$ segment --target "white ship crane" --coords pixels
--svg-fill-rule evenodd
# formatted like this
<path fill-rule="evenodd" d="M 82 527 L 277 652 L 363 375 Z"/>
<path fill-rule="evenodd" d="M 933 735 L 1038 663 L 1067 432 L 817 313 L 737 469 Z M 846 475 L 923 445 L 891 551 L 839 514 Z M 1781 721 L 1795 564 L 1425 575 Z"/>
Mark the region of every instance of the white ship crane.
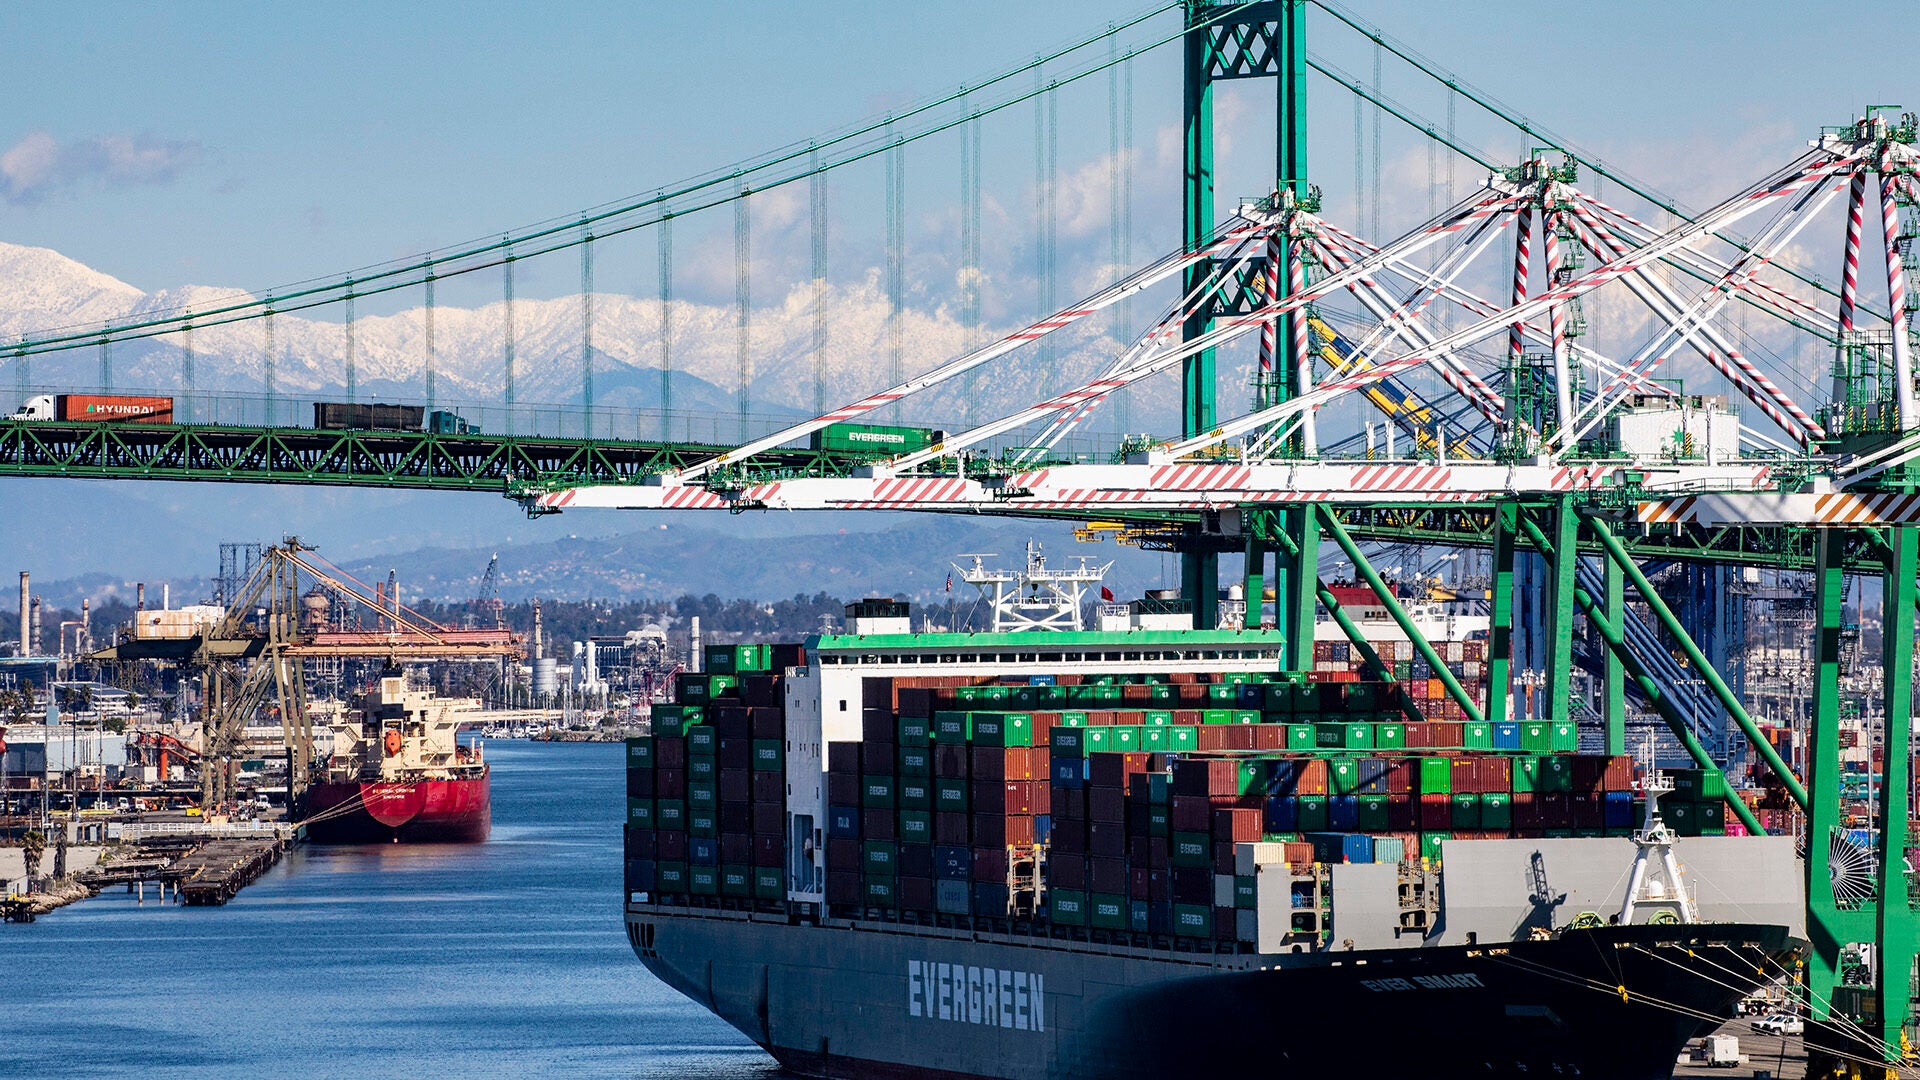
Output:
<path fill-rule="evenodd" d="M 1077 566 L 1063 569 L 1048 568 L 1039 543 L 1028 540 L 1025 566 L 1018 569 L 990 569 L 984 561 L 993 556 L 980 553 L 963 554 L 959 558 L 972 560 L 969 566 L 952 564 L 964 581 L 977 587 L 992 606 L 994 633 L 1031 630 L 1074 631 L 1084 630 L 1084 604 L 1088 587 L 1100 585 L 1113 562 L 1093 565 L 1087 556 L 1079 556 Z"/>

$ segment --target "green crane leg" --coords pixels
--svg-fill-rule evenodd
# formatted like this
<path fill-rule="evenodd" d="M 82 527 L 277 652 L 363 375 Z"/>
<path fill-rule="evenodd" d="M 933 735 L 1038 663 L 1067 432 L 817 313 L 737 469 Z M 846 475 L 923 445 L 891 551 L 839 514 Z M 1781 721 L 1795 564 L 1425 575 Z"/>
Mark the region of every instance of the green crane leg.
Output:
<path fill-rule="evenodd" d="M 1245 600 L 1245 614 L 1243 625 L 1246 629 L 1259 629 L 1263 624 L 1263 607 L 1266 584 L 1265 567 L 1268 549 L 1253 529 L 1247 531 L 1245 551 L 1245 569 L 1243 577 L 1243 592 Z"/>
<path fill-rule="evenodd" d="M 1578 607 L 1607 644 L 1611 654 L 1619 659 L 1629 675 L 1645 694 L 1691 757 L 1702 769 L 1718 773 L 1719 769 L 1657 683 L 1646 670 L 1625 640 L 1623 626 L 1608 619 L 1603 605 L 1584 589 L 1575 588 L 1573 597 Z M 1537 525 L 1522 514 L 1517 521 L 1538 551 L 1551 563 L 1557 563 L 1560 555 Z M 1729 808 L 1754 835 L 1765 835 L 1765 830 L 1743 801 L 1729 794 L 1726 801 Z"/>
<path fill-rule="evenodd" d="M 1573 673 L 1573 623 L 1575 608 L 1574 595 L 1578 562 L 1576 554 L 1579 520 L 1570 496 L 1562 495 L 1550 512 L 1556 551 L 1569 554 L 1555 562 L 1551 588 L 1552 618 L 1548 648 L 1547 681 L 1544 687 L 1548 705 L 1547 719 L 1556 724 L 1572 721 Z"/>
<path fill-rule="evenodd" d="M 1618 657 L 1609 649 L 1604 670 L 1604 698 L 1605 746 L 1607 755 L 1626 754 L 1625 717 L 1625 696 L 1626 680 L 1625 669 Z M 1624 604 L 1623 573 L 1610 559 L 1603 563 L 1605 589 L 1604 606 L 1607 620 L 1617 627 L 1623 627 L 1625 614 Z"/>
<path fill-rule="evenodd" d="M 1586 523 L 1590 531 L 1606 550 L 1609 557 L 1632 582 L 1661 625 L 1677 642 L 1691 665 L 1699 672 L 1722 706 L 1730 714 L 1757 752 L 1803 810 L 1808 806 L 1806 789 L 1762 734 L 1744 707 L 1631 558 L 1619 541 L 1601 521 L 1589 518 Z M 1909 614 L 1911 610 L 1911 596 L 1909 592 Z"/>
<path fill-rule="evenodd" d="M 1424 722 L 1426 718 L 1419 708 L 1406 683 L 1395 678 L 1390 665 L 1381 660 L 1371 643 L 1352 621 L 1326 584 L 1316 578 L 1315 587 L 1317 598 L 1360 655 L 1378 680 L 1393 685 L 1400 709 L 1410 722 Z M 1292 550 L 1295 542 L 1283 534 L 1279 539 L 1282 550 Z"/>
<path fill-rule="evenodd" d="M 1489 597 L 1490 625 L 1487 653 L 1487 695 L 1486 714 L 1489 722 L 1503 722 L 1510 719 L 1509 705 L 1512 689 L 1512 638 L 1516 520 L 1519 510 L 1517 504 L 1502 502 L 1495 507 L 1493 517 L 1491 588 Z"/>
<path fill-rule="evenodd" d="M 1188 251 L 1194 250 L 1214 226 L 1214 150 L 1212 80 L 1209 72 L 1215 51 L 1206 33 L 1190 33 L 1184 37 L 1184 121 L 1183 238 Z M 1182 428 L 1189 438 L 1214 426 L 1214 352 L 1209 348 L 1182 363 Z M 1182 594 L 1193 606 L 1196 627 L 1207 628 L 1215 625 L 1218 584 L 1218 557 L 1210 552 L 1188 551 L 1181 555 Z M 1203 311 L 1188 319 L 1182 328 L 1182 340 L 1189 340 L 1206 332 L 1212 322 L 1211 314 Z M 1204 260 L 1186 270 L 1184 289 L 1190 293 L 1208 278 L 1213 266 Z M 1196 0 L 1188 0 L 1181 16 L 1191 24 L 1203 6 Z"/>
<path fill-rule="evenodd" d="M 1332 514 L 1312 507 L 1312 512 L 1320 515 L 1327 533 L 1338 544 L 1359 573 L 1367 582 L 1400 628 L 1408 637 L 1442 682 L 1448 694 L 1474 723 L 1484 722 L 1486 717 L 1476 702 L 1466 693 L 1438 654 L 1417 627 L 1387 585 Z"/>
<path fill-rule="evenodd" d="M 1806 871 L 1807 927 L 1811 946 L 1807 963 L 1807 986 L 1813 1018 L 1821 1021 L 1829 1016 L 1832 996 L 1839 981 L 1840 950 L 1845 943 L 1864 939 L 1862 912 L 1840 908 L 1831 885 L 1830 837 L 1841 824 L 1841 790 L 1839 760 L 1839 688 L 1845 596 L 1844 554 L 1847 536 L 1845 530 L 1823 529 L 1816 533 L 1814 674 L 1815 678 L 1808 755 L 1809 792 Z"/>
<path fill-rule="evenodd" d="M 1311 670 L 1316 620 L 1315 600 L 1318 583 L 1318 558 L 1321 536 L 1318 515 L 1313 508 L 1296 508 L 1282 511 L 1286 554 L 1284 574 L 1276 574 L 1276 623 L 1285 630 L 1287 655 L 1292 670 Z"/>
<path fill-rule="evenodd" d="M 1890 1049 L 1898 1050 L 1910 1019 L 1914 962 L 1920 951 L 1920 923 L 1910 902 L 1904 855 L 1908 840 L 1912 783 L 1911 734 L 1913 712 L 1916 576 L 1920 571 L 1920 531 L 1907 526 L 1890 529 L 1891 550 L 1883 579 L 1884 776 L 1877 816 L 1877 880 L 1876 989 L 1881 1005 L 1881 1038 Z"/>

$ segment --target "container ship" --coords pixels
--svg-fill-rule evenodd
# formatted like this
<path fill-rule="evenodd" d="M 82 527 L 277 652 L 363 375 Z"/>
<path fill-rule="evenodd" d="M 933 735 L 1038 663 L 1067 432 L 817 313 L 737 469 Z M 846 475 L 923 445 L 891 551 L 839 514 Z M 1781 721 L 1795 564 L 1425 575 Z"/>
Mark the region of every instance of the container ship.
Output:
<path fill-rule="evenodd" d="M 1791 838 L 1727 835 L 1718 773 L 1650 774 L 1628 757 L 1579 754 L 1572 724 L 1467 721 L 1423 661 L 1375 649 L 1397 674 L 1390 683 L 1323 641 L 1310 672 L 1280 671 L 1282 637 L 1272 630 L 1196 630 L 1162 598 L 1135 602 L 1125 629 L 1110 612 L 1097 629 L 915 634 L 905 605 L 883 600 L 849 605 L 846 631 L 788 645 L 710 646 L 703 672 L 679 677 L 677 704 L 655 707 L 653 733 L 628 742 L 625 927 L 640 962 L 803 1076 L 863 1079 L 1212 1076 L 1248 1069 L 1504 1076 L 1668 1077 L 1685 1041 L 1717 1026 L 1743 996 L 1791 971 L 1805 934 L 1799 866 Z M 1436 645 L 1455 680 L 1479 690 L 1483 645 L 1469 639 Z"/>
<path fill-rule="evenodd" d="M 427 691 L 409 690 L 402 675 L 380 677 L 378 684 L 332 725 L 333 751 L 323 778 L 308 789 L 304 824 L 309 842 L 328 844 L 403 842 L 482 843 L 490 832 L 490 768 L 479 745 L 460 745 L 457 735 L 461 712 L 478 704 L 464 699 L 442 699 Z"/>

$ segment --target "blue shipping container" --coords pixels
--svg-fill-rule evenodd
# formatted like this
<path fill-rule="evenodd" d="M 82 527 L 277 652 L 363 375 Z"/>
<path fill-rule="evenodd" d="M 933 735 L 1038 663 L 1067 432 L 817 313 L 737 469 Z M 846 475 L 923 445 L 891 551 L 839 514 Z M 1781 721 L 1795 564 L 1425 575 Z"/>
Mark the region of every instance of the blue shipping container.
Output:
<path fill-rule="evenodd" d="M 718 841 L 713 838 L 693 837 L 688 840 L 688 854 L 690 863 L 703 866 L 713 866 L 718 864 Z"/>
<path fill-rule="evenodd" d="M 935 872 L 936 878 L 942 880 L 969 881 L 971 877 L 971 852 L 967 846 L 939 845 L 934 848 Z"/>
<path fill-rule="evenodd" d="M 1516 722 L 1501 722 L 1493 725 L 1492 740 L 1494 749 L 1518 751 L 1523 749 L 1520 732 L 1520 724 Z"/>
<path fill-rule="evenodd" d="M 1347 863 L 1372 863 L 1374 859 L 1374 838 L 1368 834 L 1347 834 L 1343 840 L 1343 853 Z"/>
<path fill-rule="evenodd" d="M 1051 760 L 1050 770 L 1052 782 L 1060 787 L 1071 790 L 1083 788 L 1086 782 L 1088 763 L 1085 758 L 1055 758 Z"/>
<path fill-rule="evenodd" d="M 1350 831 L 1359 829 L 1358 811 L 1359 800 L 1357 795 L 1335 795 L 1329 799 L 1329 825 L 1333 831 Z"/>
<path fill-rule="evenodd" d="M 858 839 L 860 831 L 860 812 L 858 808 L 835 806 L 829 806 L 828 811 L 827 833 L 829 837 L 843 839 Z"/>
<path fill-rule="evenodd" d="M 1629 792 L 1608 792 L 1603 794 L 1603 825 L 1608 828 L 1627 828 L 1635 825 L 1633 794 Z"/>
<path fill-rule="evenodd" d="M 1273 833 L 1298 831 L 1298 804 L 1296 798 L 1289 796 L 1271 796 L 1266 800 L 1264 810 L 1264 831 Z"/>

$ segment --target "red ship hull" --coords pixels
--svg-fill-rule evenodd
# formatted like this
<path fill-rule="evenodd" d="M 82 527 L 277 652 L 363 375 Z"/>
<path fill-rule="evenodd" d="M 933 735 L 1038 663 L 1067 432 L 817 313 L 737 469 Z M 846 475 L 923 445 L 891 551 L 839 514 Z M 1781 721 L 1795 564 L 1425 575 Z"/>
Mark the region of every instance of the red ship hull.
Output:
<path fill-rule="evenodd" d="M 449 843 L 475 843 L 487 840 L 491 824 L 489 771 L 474 778 L 407 781 L 318 783 L 308 790 L 307 835 L 310 843 L 345 844 L 400 842 Z"/>

